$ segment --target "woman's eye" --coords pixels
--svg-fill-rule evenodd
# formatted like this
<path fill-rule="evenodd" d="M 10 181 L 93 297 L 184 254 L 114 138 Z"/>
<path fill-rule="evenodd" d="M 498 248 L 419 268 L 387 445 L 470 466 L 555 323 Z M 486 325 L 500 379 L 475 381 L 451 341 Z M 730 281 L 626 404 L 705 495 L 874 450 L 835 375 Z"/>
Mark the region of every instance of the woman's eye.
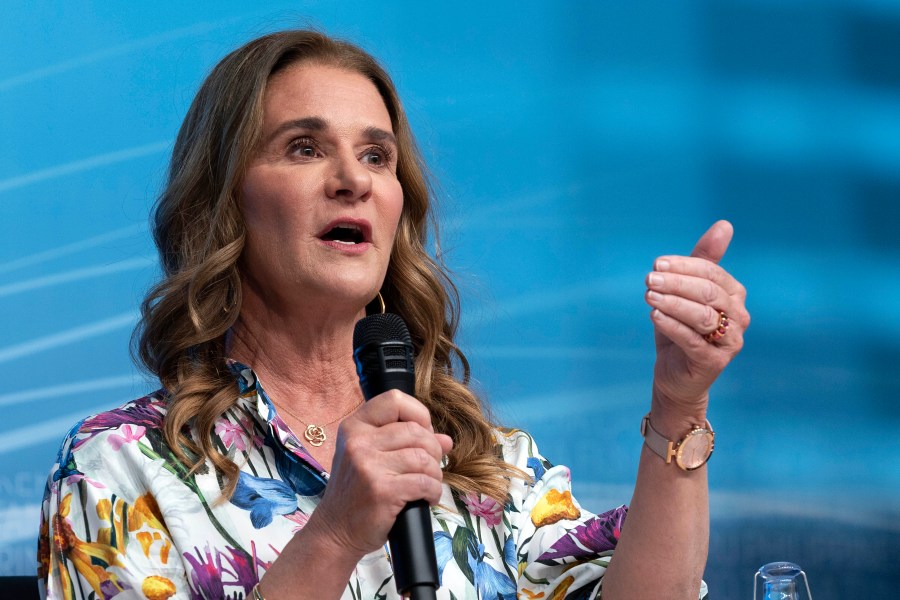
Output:
<path fill-rule="evenodd" d="M 372 166 L 383 166 L 389 162 L 390 156 L 388 151 L 379 147 L 373 147 L 366 151 L 366 152 L 363 156 L 363 162 Z"/>
<path fill-rule="evenodd" d="M 294 155 L 304 158 L 313 158 L 318 156 L 318 151 L 315 145 L 310 141 L 306 139 L 300 139 L 292 142 L 289 147 L 289 152 Z"/>
<path fill-rule="evenodd" d="M 377 166 L 383 163 L 383 157 L 379 153 L 375 152 L 368 152 L 364 157 L 364 161 L 369 164 Z"/>

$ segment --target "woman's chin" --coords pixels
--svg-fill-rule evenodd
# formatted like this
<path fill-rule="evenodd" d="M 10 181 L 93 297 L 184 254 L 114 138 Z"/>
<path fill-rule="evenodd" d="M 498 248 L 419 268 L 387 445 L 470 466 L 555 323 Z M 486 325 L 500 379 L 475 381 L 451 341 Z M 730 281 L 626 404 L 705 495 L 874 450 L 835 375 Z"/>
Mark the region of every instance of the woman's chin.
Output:
<path fill-rule="evenodd" d="M 318 307 L 325 310 L 343 310 L 349 315 L 354 315 L 360 312 L 365 313 L 366 306 L 377 298 L 378 288 L 368 283 L 364 285 L 353 285 L 349 284 L 324 287 L 313 301 Z"/>

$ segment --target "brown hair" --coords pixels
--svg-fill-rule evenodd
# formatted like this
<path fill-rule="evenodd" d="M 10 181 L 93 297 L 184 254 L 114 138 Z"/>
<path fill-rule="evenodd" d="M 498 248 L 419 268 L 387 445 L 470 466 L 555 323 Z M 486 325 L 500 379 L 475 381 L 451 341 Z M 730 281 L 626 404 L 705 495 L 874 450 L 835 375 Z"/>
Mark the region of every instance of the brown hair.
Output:
<path fill-rule="evenodd" d="M 430 207 L 432 189 L 392 80 L 370 55 L 353 45 L 314 31 L 280 31 L 254 40 L 227 55 L 206 78 L 189 109 L 176 140 L 166 182 L 153 214 L 153 231 L 165 277 L 150 290 L 142 305 L 142 320 L 136 331 L 136 352 L 141 363 L 158 377 L 171 396 L 163 433 L 179 459 L 195 471 L 208 459 L 226 477 L 225 495 L 229 498 L 235 489 L 239 468 L 213 445 L 212 434 L 217 419 L 237 402 L 236 383 L 225 361 L 225 334 L 238 317 L 242 300 L 238 262 L 247 236 L 236 192 L 259 139 L 263 118 L 263 98 L 268 80 L 285 67 L 300 62 L 326 64 L 362 74 L 376 85 L 387 107 L 398 143 L 397 174 L 404 193 L 403 210 L 382 292 L 387 305 L 407 322 L 416 352 L 417 396 L 430 410 L 435 430 L 452 436 L 454 444 L 445 473 L 445 482 L 462 493 L 483 493 L 504 503 L 510 477 L 523 475 L 495 454 L 492 425 L 476 395 L 468 388 L 469 364 L 454 342 L 459 316 L 458 294 L 439 259 L 432 259 L 424 249 L 430 228 L 436 229 Z M 185 433 L 190 426 L 195 432 L 193 438 Z"/>

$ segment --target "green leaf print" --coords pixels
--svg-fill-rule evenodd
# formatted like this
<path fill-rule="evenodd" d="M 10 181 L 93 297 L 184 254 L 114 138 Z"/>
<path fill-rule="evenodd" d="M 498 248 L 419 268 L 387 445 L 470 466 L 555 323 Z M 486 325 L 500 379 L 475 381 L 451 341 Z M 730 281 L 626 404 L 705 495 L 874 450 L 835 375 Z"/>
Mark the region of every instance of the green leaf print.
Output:
<path fill-rule="evenodd" d="M 452 551 L 455 561 L 468 580 L 474 585 L 474 574 L 470 566 L 468 558 L 470 554 L 474 557 L 477 547 L 477 538 L 472 530 L 462 527 L 458 527 L 455 532 L 452 541 Z"/>

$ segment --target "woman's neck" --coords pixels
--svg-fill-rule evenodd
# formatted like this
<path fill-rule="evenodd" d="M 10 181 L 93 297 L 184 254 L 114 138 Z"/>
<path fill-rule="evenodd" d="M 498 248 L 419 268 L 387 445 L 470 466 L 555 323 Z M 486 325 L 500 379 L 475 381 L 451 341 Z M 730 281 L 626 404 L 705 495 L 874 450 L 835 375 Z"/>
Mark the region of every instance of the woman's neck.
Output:
<path fill-rule="evenodd" d="M 241 313 L 228 336 L 226 346 L 227 356 L 251 366 L 257 374 L 276 407 L 286 407 L 289 412 L 308 424 L 330 422 L 361 402 L 362 396 L 353 360 L 352 335 L 354 325 L 361 315 L 339 316 L 333 313 L 314 316 L 307 312 L 301 316 L 297 311 L 290 314 L 272 310 L 270 306 L 257 302 L 251 296 L 241 309 Z"/>

